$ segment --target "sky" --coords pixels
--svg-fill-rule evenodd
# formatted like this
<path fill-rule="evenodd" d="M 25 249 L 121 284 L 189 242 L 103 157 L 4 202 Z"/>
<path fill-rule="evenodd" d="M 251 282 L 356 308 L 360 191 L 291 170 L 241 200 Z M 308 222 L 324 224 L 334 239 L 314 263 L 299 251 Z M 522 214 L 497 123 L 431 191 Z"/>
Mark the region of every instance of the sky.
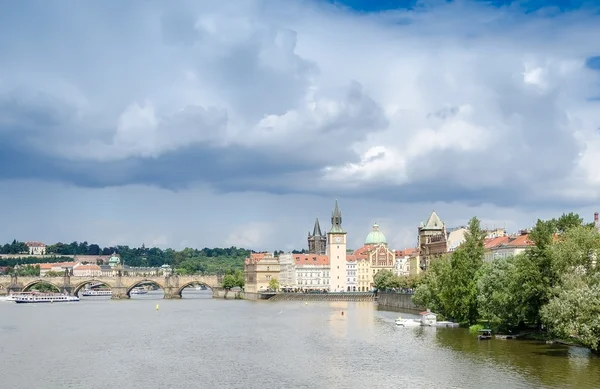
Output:
<path fill-rule="evenodd" d="M 107 246 L 121 244 L 181 248 L 237 246 L 257 250 L 302 250 L 316 217 L 327 231 L 336 198 L 339 203 L 350 248 L 359 248 L 376 221 L 393 249 L 414 248 L 418 225 L 435 210 L 448 227 L 462 226 L 476 215 L 485 227 L 505 227 L 510 232 L 529 227 L 537 221 L 576 211 L 589 222 L 600 207 L 600 8 L 595 1 L 484 1 L 302 0 L 186 1 L 120 0 L 64 2 L 0 2 L 0 241 L 33 240 L 47 243 L 81 241 Z"/>

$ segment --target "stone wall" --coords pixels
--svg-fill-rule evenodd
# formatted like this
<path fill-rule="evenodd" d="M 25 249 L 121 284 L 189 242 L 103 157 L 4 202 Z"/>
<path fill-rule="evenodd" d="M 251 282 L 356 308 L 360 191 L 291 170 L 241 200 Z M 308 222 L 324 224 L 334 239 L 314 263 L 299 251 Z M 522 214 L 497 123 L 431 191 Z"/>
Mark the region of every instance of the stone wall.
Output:
<path fill-rule="evenodd" d="M 381 308 L 386 308 L 406 310 L 417 310 L 422 311 L 425 309 L 417 306 L 413 303 L 412 298 L 413 295 L 411 294 L 387 292 L 378 292 L 377 303 Z"/>
<path fill-rule="evenodd" d="M 324 293 L 320 294 L 304 293 L 279 293 L 270 298 L 269 301 L 353 301 L 358 302 L 371 301 L 375 301 L 375 295 L 372 293 Z"/>

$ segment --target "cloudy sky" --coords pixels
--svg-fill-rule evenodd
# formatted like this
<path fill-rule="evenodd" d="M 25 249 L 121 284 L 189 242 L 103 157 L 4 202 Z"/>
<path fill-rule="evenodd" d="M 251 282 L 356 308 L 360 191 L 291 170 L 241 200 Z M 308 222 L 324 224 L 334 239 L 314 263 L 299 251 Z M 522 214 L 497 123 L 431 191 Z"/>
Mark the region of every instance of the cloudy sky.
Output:
<path fill-rule="evenodd" d="M 260 250 L 303 248 L 316 216 L 327 229 L 336 197 L 339 201 L 351 247 L 358 248 L 376 221 L 394 248 L 414 247 L 417 225 L 434 209 L 449 227 L 463 224 L 476 215 L 488 226 L 505 226 L 510 231 L 528 227 L 536 220 L 575 210 L 590 221 L 600 202 L 600 7 L 572 0 L 569 7 L 552 7 L 552 1 L 509 2 L 364 0 L 126 1 L 117 0 L 64 2 L 39 0 L 0 3 L 0 241 L 23 240 L 96 242 L 102 245 L 125 244 L 180 248 L 232 245 Z"/>

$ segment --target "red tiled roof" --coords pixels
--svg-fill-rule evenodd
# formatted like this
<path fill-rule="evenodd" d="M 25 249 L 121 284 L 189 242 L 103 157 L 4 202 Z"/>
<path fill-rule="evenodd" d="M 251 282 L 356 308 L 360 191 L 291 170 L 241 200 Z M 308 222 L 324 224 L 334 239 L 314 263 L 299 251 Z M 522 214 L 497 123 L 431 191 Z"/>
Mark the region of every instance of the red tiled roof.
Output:
<path fill-rule="evenodd" d="M 296 266 L 311 265 L 316 265 L 325 266 L 330 264 L 328 255 L 306 254 L 293 254 L 294 260 Z"/>
<path fill-rule="evenodd" d="M 485 239 L 484 244 L 485 249 L 490 249 L 498 246 L 502 244 L 506 244 L 509 240 L 509 236 L 504 236 L 500 237 L 497 237 L 493 238 Z"/>
<path fill-rule="evenodd" d="M 27 241 L 29 242 L 25 242 L 25 246 L 26 245 L 29 247 L 46 247 L 46 245 L 44 243 L 36 241 Z"/>
<path fill-rule="evenodd" d="M 396 256 L 399 257 L 409 256 L 415 253 L 417 249 L 413 248 L 406 248 L 403 250 L 396 250 L 395 253 Z"/>
<path fill-rule="evenodd" d="M 517 237 L 511 240 L 505 245 L 513 247 L 518 246 L 532 246 L 534 243 L 530 240 L 529 239 L 529 234 L 525 234 Z"/>

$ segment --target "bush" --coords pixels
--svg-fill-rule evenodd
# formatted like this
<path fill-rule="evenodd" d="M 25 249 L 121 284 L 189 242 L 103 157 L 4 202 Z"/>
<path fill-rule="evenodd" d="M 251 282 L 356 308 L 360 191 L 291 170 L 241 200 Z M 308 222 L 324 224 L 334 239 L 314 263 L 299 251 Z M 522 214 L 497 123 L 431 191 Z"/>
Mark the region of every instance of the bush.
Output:
<path fill-rule="evenodd" d="M 469 332 L 472 334 L 476 334 L 481 330 L 485 328 L 485 326 L 481 324 L 474 324 L 469 327 Z"/>

